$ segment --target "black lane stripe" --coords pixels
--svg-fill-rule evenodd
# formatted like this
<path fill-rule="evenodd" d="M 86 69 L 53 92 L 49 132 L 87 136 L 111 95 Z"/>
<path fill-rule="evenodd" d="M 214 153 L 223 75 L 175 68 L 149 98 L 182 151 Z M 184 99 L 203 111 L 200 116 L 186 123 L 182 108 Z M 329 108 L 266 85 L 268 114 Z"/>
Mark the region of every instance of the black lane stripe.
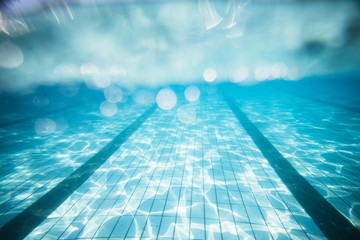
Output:
<path fill-rule="evenodd" d="M 328 239 L 360 239 L 360 231 L 316 190 L 312 185 L 308 183 L 304 177 L 300 175 L 297 171 L 282 155 L 258 129 L 247 117 L 233 101 L 224 93 L 223 94 L 225 99 L 230 108 L 246 131 L 260 150 L 269 163 L 300 204 L 323 232 Z"/>
<path fill-rule="evenodd" d="M 0 239 L 22 239 L 30 233 L 73 193 L 78 188 L 127 140 L 152 114 L 157 108 L 156 104 L 148 109 L 130 125 L 103 148 L 68 177 L 18 215 L 0 229 Z"/>

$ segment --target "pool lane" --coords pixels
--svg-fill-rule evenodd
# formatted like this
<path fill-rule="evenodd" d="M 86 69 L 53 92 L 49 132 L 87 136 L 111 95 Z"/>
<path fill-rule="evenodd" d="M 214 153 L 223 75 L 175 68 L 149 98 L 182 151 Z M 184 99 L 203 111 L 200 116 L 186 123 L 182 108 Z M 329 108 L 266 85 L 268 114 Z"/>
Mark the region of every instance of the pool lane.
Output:
<path fill-rule="evenodd" d="M 239 121 L 253 140 L 279 176 L 302 206 L 329 239 L 339 239 L 343 238 L 348 239 L 360 239 L 360 231 L 332 205 L 311 185 L 299 173 L 270 142 L 248 118 L 225 92 L 224 93 L 225 99 Z"/>
<path fill-rule="evenodd" d="M 98 169 L 122 144 L 128 139 L 155 110 L 157 106 L 153 105 L 139 117 L 129 126 L 118 135 L 110 142 L 69 176 L 28 207 L 0 229 L 0 237 L 3 239 L 22 239 L 27 235 L 45 219 L 66 199 Z"/>
<path fill-rule="evenodd" d="M 275 88 L 278 83 L 274 82 L 248 88 L 244 88 L 232 85 L 228 90 L 232 98 L 242 110 L 263 134 L 275 147 L 313 187 L 355 225 L 360 230 L 360 180 L 359 176 L 360 166 L 360 147 L 359 143 L 360 129 L 360 115 L 343 109 L 322 104 L 305 99 L 294 97 Z M 331 100 L 339 102 L 343 95 L 339 93 Z M 344 96 L 346 102 L 350 102 L 351 96 Z M 333 96 L 332 92 L 328 92 L 329 96 Z"/>
<path fill-rule="evenodd" d="M 25 239 L 93 239 L 104 238 L 108 239 L 131 238 L 186 239 L 325 239 L 323 234 L 303 209 L 272 168 L 243 128 L 238 124 L 236 118 L 221 97 L 216 93 L 216 89 L 203 87 L 201 91 L 201 101 L 189 105 L 181 98 L 182 92 L 177 90 L 178 106 L 169 111 L 158 110 L 82 185 L 72 194 L 32 232 Z M 183 105 L 195 109 L 196 117 L 187 115 L 187 120 L 192 119 L 192 123 L 185 123 L 178 120 L 182 118 L 180 109 Z"/>
<path fill-rule="evenodd" d="M 56 131 L 51 134 L 43 136 L 39 136 L 35 133 L 34 126 L 34 122 L 28 121 L 17 125 L 7 129 L 2 129 L 0 142 L 9 145 L 15 145 L 11 151 L 1 151 L 0 172 L 1 179 L 0 184 L 0 226 L 4 225 L 17 215 L 54 187 L 78 168 L 115 137 L 119 131 L 123 130 L 140 115 L 146 110 L 146 106 L 140 106 L 135 104 L 127 103 L 119 105 L 119 109 L 118 113 L 112 117 L 104 117 L 100 112 L 98 106 L 83 107 L 70 109 L 59 114 L 53 114 L 46 117 L 57 122 L 58 119 L 65 119 L 68 125 L 66 129 L 61 129 L 58 123 Z M 28 143 L 26 149 L 21 145 Z"/>

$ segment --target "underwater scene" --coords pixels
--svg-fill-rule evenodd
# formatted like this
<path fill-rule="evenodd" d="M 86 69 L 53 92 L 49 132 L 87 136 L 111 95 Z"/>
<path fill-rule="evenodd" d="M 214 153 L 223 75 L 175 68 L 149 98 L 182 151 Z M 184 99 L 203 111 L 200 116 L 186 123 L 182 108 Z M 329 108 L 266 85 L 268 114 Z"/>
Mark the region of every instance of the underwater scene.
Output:
<path fill-rule="evenodd" d="M 199 0 L 195 1 L 139 0 L 21 0 L 17 1 L 0 1 L 0 239 L 83 240 L 160 239 L 360 239 L 360 3 L 355 1 L 257 0 Z"/>

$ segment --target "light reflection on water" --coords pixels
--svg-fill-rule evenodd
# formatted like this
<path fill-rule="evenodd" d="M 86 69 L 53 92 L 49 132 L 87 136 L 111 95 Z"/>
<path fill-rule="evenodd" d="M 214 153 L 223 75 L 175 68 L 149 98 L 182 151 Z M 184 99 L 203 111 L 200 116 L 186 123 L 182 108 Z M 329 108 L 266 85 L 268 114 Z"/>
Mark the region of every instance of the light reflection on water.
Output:
<path fill-rule="evenodd" d="M 359 135 L 359 115 L 350 113 L 346 110 L 303 99 L 268 87 L 243 91 L 241 99 L 233 95 L 237 101 L 252 121 L 254 121 L 259 129 L 290 162 L 322 195 L 358 227 L 360 227 L 360 212 L 357 206 L 360 201 L 360 181 L 358 173 L 360 169 L 359 163 L 360 147 L 357 140 Z M 357 96 L 346 94 L 347 88 L 340 90 L 339 88 L 333 89 L 327 86 L 324 92 L 316 92 L 318 96 L 324 99 L 336 95 L 331 101 L 353 99 Z M 305 92 L 310 88 L 305 81 L 302 86 Z M 260 99 L 253 96 L 259 94 L 264 96 Z"/>
<path fill-rule="evenodd" d="M 213 96 L 202 91 L 199 103 L 194 105 L 197 113 L 195 122 L 183 123 L 177 117 L 177 107 L 170 110 L 158 109 L 108 160 L 78 189 L 39 226 L 26 238 L 65 239 L 104 237 L 154 238 L 195 239 L 228 239 L 240 237 L 245 239 L 260 238 L 299 238 L 309 236 L 322 237 L 321 233 L 280 180 L 243 129 L 237 124 L 234 116 L 220 97 L 216 103 Z M 178 107 L 185 103 L 185 98 L 178 98 Z"/>
<path fill-rule="evenodd" d="M 34 132 L 33 122 L 25 122 L 6 131 L 1 135 L 1 142 L 11 145 L 17 142 L 20 143 L 10 150 L 5 148 L 1 150 L 1 174 L 2 180 L 0 184 L 0 206 L 1 210 L 0 225 L 3 225 L 16 215 L 22 211 L 55 186 L 79 167 L 88 159 L 114 138 L 119 130 L 123 129 L 146 108 L 135 105 L 121 115 L 116 116 L 117 121 L 109 127 L 107 119 L 102 117 L 101 113 L 96 109 L 87 109 L 83 106 L 63 111 L 62 116 L 68 117 L 70 127 L 65 131 L 58 131 L 48 135 L 42 135 L 34 136 Z M 58 118 L 57 114 L 49 115 Z M 19 138 L 13 138 L 14 135 L 19 135 Z M 98 137 L 96 141 L 94 137 L 94 133 Z"/>
<path fill-rule="evenodd" d="M 214 86 L 199 86 L 195 96 L 200 98 L 190 102 L 185 87 L 171 88 L 177 99 L 175 105 L 166 110 L 159 108 L 125 144 L 113 155 L 79 188 L 38 227 L 26 239 L 66 239 L 102 237 L 159 238 L 207 239 L 254 238 L 323 238 L 322 234 L 275 173 L 259 150 L 239 124 Z M 332 106 L 325 106 L 272 89 L 248 88 L 243 91 L 234 87 L 238 91 L 232 97 L 256 125 L 293 166 L 328 200 L 356 225 L 360 225 L 358 161 L 359 152 L 359 117 Z M 119 112 L 112 117 L 103 117 L 96 103 L 93 108 L 80 107 L 64 110 L 63 116 L 69 126 L 63 130 L 57 129 L 49 135 L 34 135 L 35 120 L 22 123 L 10 130 L 1 130 L 1 142 L 14 144 L 13 149 L 2 148 L 0 195 L 1 225 L 22 211 L 80 166 L 136 118 L 147 106 L 139 101 L 138 105 L 119 103 Z M 151 102 L 155 102 L 155 90 L 133 91 L 132 99 L 136 94 L 145 96 Z M 190 122 L 179 113 L 192 114 Z M 57 119 L 58 114 L 48 114 L 47 119 Z M 192 109 L 188 113 L 184 107 Z"/>
<path fill-rule="evenodd" d="M 63 34 L 55 27 L 53 33 L 59 37 L 72 35 L 70 46 L 78 51 L 76 64 L 67 59 L 60 65 L 56 59 L 64 57 L 62 52 L 54 51 L 58 57 L 44 66 L 43 71 L 32 67 L 34 63 L 24 62 L 22 50 L 26 52 L 27 41 L 7 44 L 12 59 L 7 58 L 5 66 L 0 58 L 0 67 L 10 68 L 23 67 L 27 70 L 17 73 L 4 71 L 9 79 L 18 78 L 21 84 L 12 86 L 13 82 L 3 84 L 2 88 L 9 87 L 19 89 L 38 84 L 27 78 L 34 69 L 48 76 L 34 79 L 85 81 L 89 89 L 103 88 L 106 101 L 96 106 L 96 110 L 77 108 L 66 113 L 69 117 L 61 129 L 55 114 L 37 119 L 35 125 L 38 136 L 34 136 L 34 124 L 14 131 L 0 130 L 2 143 L 0 197 L 0 226 L 23 210 L 75 170 L 138 116 L 150 102 L 157 102 L 160 108 L 151 119 L 83 185 L 75 192 L 27 238 L 43 239 L 109 237 L 147 237 L 216 239 L 245 238 L 321 238 L 322 234 L 280 180 L 232 114 L 214 87 L 203 88 L 200 95 L 195 87 L 184 96 L 183 92 L 166 88 L 159 91 L 131 89 L 132 81 L 121 81 L 126 76 L 142 85 L 144 79 L 151 86 L 173 79 L 184 81 L 181 72 L 203 77 L 206 82 L 222 81 L 225 72 L 232 73 L 232 81 L 247 85 L 282 77 L 292 80 L 297 79 L 303 74 L 298 67 L 306 64 L 296 54 L 314 39 L 303 39 L 291 54 L 294 64 L 280 62 L 283 54 L 274 54 L 261 66 L 257 60 L 264 55 L 264 39 L 251 45 L 253 49 L 247 50 L 252 35 L 258 36 L 263 30 L 260 24 L 252 24 L 245 36 L 234 5 L 231 13 L 223 19 L 209 1 L 202 1 L 205 5 L 206 30 L 217 30 L 201 36 L 204 46 L 186 46 L 195 37 L 190 35 L 177 43 L 173 40 L 184 34 L 171 21 L 164 21 L 163 26 L 172 37 L 161 39 L 156 45 L 160 21 L 152 16 L 160 12 L 166 20 L 176 8 L 161 6 L 161 12 L 137 6 L 130 7 L 130 18 L 117 14 L 110 23 L 99 14 L 94 18 L 105 22 L 106 28 L 122 30 L 106 34 L 115 35 L 125 33 L 133 20 L 135 48 L 127 53 L 127 44 L 116 44 L 105 35 L 97 34 L 97 24 L 86 30 L 83 36 L 78 36 L 78 28 L 84 24 L 78 21 Z M 271 93 L 250 91 L 244 96 L 234 95 L 235 99 L 263 133 L 311 184 L 356 225 L 360 227 L 359 190 L 359 117 L 348 115 L 329 106 L 325 107 L 276 91 Z M 341 60 L 326 57 L 309 73 L 321 71 L 323 65 L 333 65 L 338 71 L 343 69 Z M 240 62 L 234 61 L 239 54 L 232 55 L 233 48 L 222 48 L 231 44 L 222 38 L 225 29 L 227 38 L 237 38 L 240 43 L 235 52 L 245 56 Z M 35 96 L 32 101 L 38 108 L 53 104 L 49 99 Z M 116 102 L 127 103 L 129 95 L 141 108 L 128 104 L 128 110 L 118 108 Z M 114 83 L 129 85 L 121 94 L 111 92 Z M 75 85 L 61 91 L 66 96 L 75 96 L 79 90 Z M 100 57 L 93 63 L 82 63 L 82 56 L 89 54 Z M 220 52 L 224 52 L 224 63 L 211 64 L 207 59 L 217 58 Z M 216 35 L 221 36 L 216 43 L 222 47 L 214 51 L 207 51 Z M 58 23 L 64 24 L 59 9 L 50 9 Z M 344 10 L 333 9 L 350 22 L 352 15 L 346 11 L 350 5 Z M 158 26 L 151 29 L 157 33 L 149 37 L 142 34 L 149 25 Z M 113 48 L 123 52 L 125 56 L 109 58 L 109 51 L 113 56 Z M 169 67 L 156 72 L 150 65 L 163 66 L 164 62 L 169 62 Z M 275 43 L 283 48 L 281 40 L 292 40 L 280 35 L 280 39 L 274 36 Z M 325 47 L 332 39 L 315 39 Z M 28 30 L 27 26 L 15 21 L 10 24 Z M 38 51 L 40 59 L 48 56 L 48 52 Z M 335 29 L 347 28 L 334 20 Z M 19 116 L 6 115 L 0 118 L 13 120 Z M 268 11 L 254 11 L 255 15 L 262 15 Z M 133 56 L 139 49 L 145 55 Z M 132 42 L 132 38 L 124 37 L 124 42 Z M 126 65 L 113 65 L 115 60 Z M 193 14 L 193 8 L 183 7 Z M 64 49 L 56 43 L 54 49 Z M 187 58 L 191 56 L 191 61 L 178 61 Z M 97 41 L 103 46 L 93 47 Z M 166 70 L 166 74 L 153 74 Z M 331 96 L 321 98 L 332 101 Z M 287 11 L 279 10 L 282 16 Z M 93 38 L 94 42 L 84 41 Z"/>

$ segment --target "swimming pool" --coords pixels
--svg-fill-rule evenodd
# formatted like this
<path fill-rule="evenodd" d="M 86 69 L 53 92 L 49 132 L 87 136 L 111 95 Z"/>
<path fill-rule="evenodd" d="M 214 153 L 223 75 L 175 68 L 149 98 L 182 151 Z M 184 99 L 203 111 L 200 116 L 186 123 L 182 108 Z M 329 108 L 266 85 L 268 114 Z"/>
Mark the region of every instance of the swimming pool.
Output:
<path fill-rule="evenodd" d="M 180 31 L 164 33 L 167 25 L 153 25 L 159 22 L 158 17 L 168 18 L 177 6 L 185 12 L 190 9 L 186 4 L 165 5 L 157 16 L 158 5 L 148 3 L 149 9 L 142 5 L 90 8 L 53 8 L 43 16 L 36 15 L 26 26 L 48 18 L 48 13 L 59 27 L 54 29 L 46 26 L 22 35 L 0 38 L 11 56 L 20 51 L 23 57 L 21 64 L 18 58 L 1 66 L 0 167 L 0 238 L 9 239 L 236 239 L 357 239 L 360 235 L 360 156 L 360 79 L 357 70 L 358 59 L 350 55 L 352 62 L 323 73 L 324 69 L 333 59 L 322 61 L 327 52 L 344 52 L 345 47 L 332 50 L 306 45 L 307 57 L 288 54 L 287 60 L 268 65 L 262 63 L 274 58 L 281 59 L 282 53 L 275 49 L 276 54 L 264 54 L 266 60 L 257 66 L 258 57 L 237 61 L 239 48 L 233 53 L 219 38 L 218 19 L 214 14 L 220 3 L 211 5 L 212 18 L 205 21 L 205 30 L 196 36 L 191 32 L 198 27 L 196 22 L 191 29 L 186 28 L 186 42 L 191 43 L 189 48 L 183 45 L 183 39 L 173 39 Z M 101 46 L 87 45 L 80 49 L 79 39 L 92 36 Z M 97 15 L 102 22 L 91 23 L 82 32 L 78 28 Z M 130 33 L 144 39 L 131 45 L 126 35 Z M 63 24 L 65 13 L 81 20 Z M 224 74 L 234 60 L 239 66 L 229 74 Z M 113 38 L 122 33 L 119 41 L 128 45 L 114 45 Z M 105 61 L 113 51 L 126 56 L 126 61 L 116 55 Z M 181 46 L 179 53 L 165 50 L 175 46 Z M 256 3 L 249 9 L 242 10 L 250 12 L 259 10 Z M 217 46 L 215 52 L 207 54 L 204 49 Z M 71 40 L 59 35 L 63 32 L 71 33 Z M 26 21 L 12 24 L 24 28 Z M 157 43 L 152 42 L 152 36 L 164 36 L 157 39 Z M 261 27 L 248 35 L 258 35 Z M 157 20 L 153 22 L 143 18 L 150 16 Z M 281 5 L 280 9 L 298 9 Z M 127 14 L 135 17 L 131 24 Z M 147 44 L 156 46 L 153 52 Z M 45 49 L 35 50 L 42 45 Z M 209 43 L 209 37 L 216 39 Z"/>

